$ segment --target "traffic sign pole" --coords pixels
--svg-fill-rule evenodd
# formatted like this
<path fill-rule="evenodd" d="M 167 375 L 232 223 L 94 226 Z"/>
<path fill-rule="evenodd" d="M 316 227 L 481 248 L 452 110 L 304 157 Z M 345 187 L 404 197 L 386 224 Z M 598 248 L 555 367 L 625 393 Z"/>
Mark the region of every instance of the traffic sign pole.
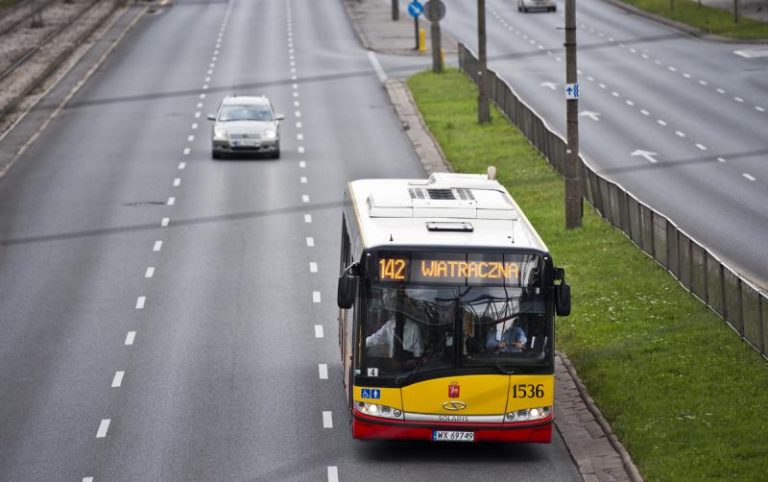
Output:
<path fill-rule="evenodd" d="M 583 206 L 583 196 L 582 169 L 579 156 L 578 121 L 578 100 L 579 96 L 577 74 L 575 0 L 565 0 L 565 35 L 566 61 L 566 80 L 567 142 L 566 159 L 564 171 L 565 179 L 565 205 L 566 229 L 574 229 L 582 226 Z"/>

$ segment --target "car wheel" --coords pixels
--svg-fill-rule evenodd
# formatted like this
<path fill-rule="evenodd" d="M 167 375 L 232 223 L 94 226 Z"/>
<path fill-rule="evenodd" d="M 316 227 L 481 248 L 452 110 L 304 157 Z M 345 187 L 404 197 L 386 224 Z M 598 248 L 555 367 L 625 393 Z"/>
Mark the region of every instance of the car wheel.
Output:
<path fill-rule="evenodd" d="M 212 150 L 212 154 L 211 154 L 213 159 L 221 159 L 223 158 L 223 154 L 221 152 L 214 150 Z"/>
<path fill-rule="evenodd" d="M 271 157 L 274 159 L 279 159 L 280 157 L 280 144 L 278 143 L 276 147 L 276 150 L 273 152 Z"/>

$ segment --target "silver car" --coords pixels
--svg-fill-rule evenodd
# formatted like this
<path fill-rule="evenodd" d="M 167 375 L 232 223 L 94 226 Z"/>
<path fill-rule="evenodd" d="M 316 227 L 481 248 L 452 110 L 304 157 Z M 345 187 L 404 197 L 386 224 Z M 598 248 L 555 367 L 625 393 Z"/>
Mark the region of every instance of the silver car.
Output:
<path fill-rule="evenodd" d="M 518 12 L 526 12 L 536 9 L 553 12 L 557 10 L 557 6 L 554 0 L 518 0 Z"/>
<path fill-rule="evenodd" d="M 208 120 L 213 121 L 212 128 L 212 155 L 213 159 L 219 159 L 231 154 L 267 154 L 273 158 L 280 158 L 280 146 L 279 125 L 284 116 L 280 114 L 275 114 L 270 101 L 266 96 L 241 96 L 231 95 L 224 98 L 218 108 L 217 113 L 208 115 Z"/>

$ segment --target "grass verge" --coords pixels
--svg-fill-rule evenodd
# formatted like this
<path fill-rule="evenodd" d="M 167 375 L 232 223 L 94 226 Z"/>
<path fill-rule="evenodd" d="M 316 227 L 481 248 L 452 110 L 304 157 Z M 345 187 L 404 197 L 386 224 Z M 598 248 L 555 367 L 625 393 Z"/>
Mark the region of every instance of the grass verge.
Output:
<path fill-rule="evenodd" d="M 768 365 L 758 354 L 744 344 L 724 323 L 685 291 L 670 275 L 586 206 L 582 229 L 571 231 L 564 230 L 564 183 L 532 146 L 494 107 L 492 124 L 480 127 L 476 122 L 476 89 L 469 79 L 452 69 L 443 74 L 422 73 L 409 78 L 408 84 L 428 126 L 457 172 L 484 173 L 489 163 L 498 167 L 499 180 L 507 187 L 547 243 L 557 264 L 566 268 L 567 278 L 573 287 L 574 304 L 571 316 L 557 320 L 558 347 L 569 355 L 589 391 L 648 481 L 764 480 L 768 471 L 768 386 Z"/>
<path fill-rule="evenodd" d="M 729 11 L 698 4 L 698 1 L 674 0 L 674 9 L 670 9 L 670 0 L 622 0 L 623 2 L 648 12 L 659 15 L 696 28 L 706 33 L 747 40 L 762 39 L 768 38 L 768 23 L 761 22 L 742 16 L 739 23 L 733 23 L 733 10 Z"/>

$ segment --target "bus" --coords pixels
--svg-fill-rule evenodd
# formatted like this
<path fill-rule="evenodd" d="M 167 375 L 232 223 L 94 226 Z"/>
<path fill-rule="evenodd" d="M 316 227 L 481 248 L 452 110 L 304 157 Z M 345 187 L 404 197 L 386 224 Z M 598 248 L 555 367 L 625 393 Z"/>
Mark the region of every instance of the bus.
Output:
<path fill-rule="evenodd" d="M 352 434 L 357 439 L 419 440 L 465 442 L 511 442 L 550 443 L 552 434 L 554 394 L 554 318 L 570 314 L 570 287 L 565 281 L 564 270 L 555 266 L 546 246 L 515 201 L 489 171 L 488 175 L 437 173 L 426 179 L 373 179 L 349 181 L 345 192 L 341 232 L 341 254 L 337 296 L 340 352 Z"/>

